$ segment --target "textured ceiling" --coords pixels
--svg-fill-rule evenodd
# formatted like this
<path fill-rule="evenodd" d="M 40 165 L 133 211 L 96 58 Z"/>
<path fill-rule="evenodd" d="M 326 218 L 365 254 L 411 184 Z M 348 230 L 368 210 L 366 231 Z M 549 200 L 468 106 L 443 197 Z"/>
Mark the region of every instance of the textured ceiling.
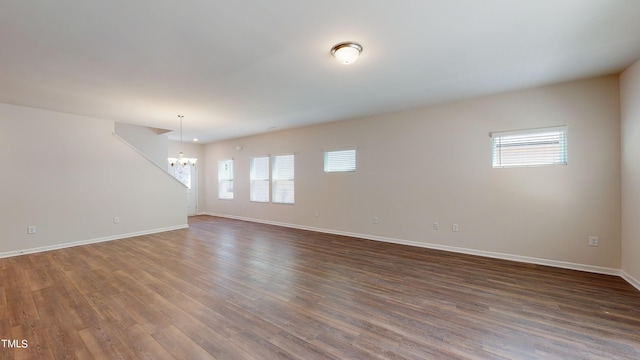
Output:
<path fill-rule="evenodd" d="M 318 123 L 399 110 L 516 89 L 620 72 L 640 57 L 640 0 L 329 0 L 317 1 L 277 0 L 244 2 L 223 0 L 130 0 L 5 0 L 0 6 L 0 102 L 77 114 L 164 129 L 179 129 L 177 114 L 184 114 L 184 139 L 198 137 L 205 142 Z M 365 48 L 358 62 L 347 66 L 336 63 L 328 52 L 334 44 L 349 40 L 357 41 Z"/>

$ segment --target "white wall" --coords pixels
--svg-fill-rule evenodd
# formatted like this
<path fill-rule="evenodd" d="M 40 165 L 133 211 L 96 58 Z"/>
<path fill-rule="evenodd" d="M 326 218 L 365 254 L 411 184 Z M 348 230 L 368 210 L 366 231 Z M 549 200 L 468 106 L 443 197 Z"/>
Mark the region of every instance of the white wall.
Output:
<path fill-rule="evenodd" d="M 114 122 L 85 117 L 4 104 L 0 104 L 0 162 L 3 166 L 0 177 L 0 256 L 12 255 L 20 252 L 53 248 L 80 242 L 108 239 L 187 226 L 186 191 L 182 185 L 114 135 Z M 37 226 L 37 233 L 29 236 L 26 228 L 31 225 Z M 120 216 L 120 223 L 115 225 L 113 219 Z"/>
<path fill-rule="evenodd" d="M 206 190 L 204 185 L 205 170 L 202 166 L 204 163 L 204 147 L 202 144 L 187 142 L 173 141 L 169 141 L 165 134 L 160 134 L 154 129 L 142 126 L 119 123 L 115 123 L 115 129 L 116 133 L 155 163 L 166 172 L 168 165 L 167 158 L 172 157 L 177 158 L 180 151 L 183 151 L 187 157 L 195 157 L 200 161 L 196 165 L 197 170 L 198 198 L 198 208 L 202 207 L 205 202 L 205 198 Z"/>
<path fill-rule="evenodd" d="M 206 145 L 207 190 L 206 207 L 208 213 L 296 226 L 420 244 L 549 260 L 557 263 L 580 264 L 597 269 L 619 269 L 621 264 L 620 223 L 620 169 L 619 86 L 617 76 L 605 77 L 491 96 L 414 110 L 272 133 Z M 496 169 L 491 168 L 491 143 L 489 132 L 550 126 L 568 125 L 569 166 Z M 296 205 L 250 203 L 249 198 L 249 156 L 296 153 Z M 323 150 L 345 146 L 358 146 L 358 170 L 354 173 L 323 173 Z M 217 200 L 217 160 L 235 158 L 235 200 Z M 599 235 L 600 247 L 587 246 L 588 235 Z M 453 223 L 460 224 L 461 231 L 455 233 L 450 230 Z M 440 222 L 441 230 L 433 230 L 432 222 Z M 380 219 L 378 225 L 372 222 L 374 215 Z M 236 152 L 237 144 L 244 148 Z"/>
<path fill-rule="evenodd" d="M 167 156 L 169 143 L 167 136 L 162 134 L 158 134 L 157 130 L 147 127 L 121 123 L 115 123 L 115 132 L 121 137 L 135 147 L 157 165 L 163 169 L 165 169 L 167 164 Z"/>
<path fill-rule="evenodd" d="M 207 176 L 207 172 L 205 156 L 205 146 L 202 144 L 174 141 L 169 141 L 168 153 L 165 157 L 165 165 L 167 161 L 166 158 L 171 157 L 177 158 L 180 151 L 184 152 L 185 156 L 189 158 L 197 158 L 198 160 L 196 164 L 198 181 L 198 212 L 201 213 L 206 201 L 206 194 L 207 190 L 205 184 L 205 177 Z M 211 176 L 217 176 L 217 174 L 215 173 Z M 215 169 L 211 170 L 215 171 Z"/>
<path fill-rule="evenodd" d="M 622 144 L 621 149 L 622 167 L 621 171 L 622 179 L 622 269 L 626 278 L 632 282 L 640 289 L 640 150 L 640 60 L 625 71 L 621 74 L 621 124 Z"/>

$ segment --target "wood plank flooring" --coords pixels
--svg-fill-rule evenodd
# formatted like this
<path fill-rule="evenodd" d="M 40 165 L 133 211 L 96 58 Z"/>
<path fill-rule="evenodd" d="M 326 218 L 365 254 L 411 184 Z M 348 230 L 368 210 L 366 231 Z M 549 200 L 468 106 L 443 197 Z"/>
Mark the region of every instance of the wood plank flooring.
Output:
<path fill-rule="evenodd" d="M 424 249 L 205 216 L 192 217 L 187 229 L 4 259 L 0 263 L 0 359 L 609 359 L 640 359 L 640 292 L 618 277 L 607 276 Z M 28 347 L 17 347 L 25 339 Z"/>

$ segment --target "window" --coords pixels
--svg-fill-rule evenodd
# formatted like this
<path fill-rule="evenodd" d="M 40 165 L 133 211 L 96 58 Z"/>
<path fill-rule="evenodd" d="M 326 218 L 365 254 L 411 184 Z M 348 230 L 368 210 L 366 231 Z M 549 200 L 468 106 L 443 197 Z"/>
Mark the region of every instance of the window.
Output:
<path fill-rule="evenodd" d="M 529 166 L 554 165 L 567 165 L 567 127 L 558 127 L 517 131 L 501 132 L 495 132 L 491 134 L 493 141 L 493 168 Z"/>
<path fill-rule="evenodd" d="M 233 182 L 233 159 L 230 160 L 220 160 L 218 167 L 218 195 L 219 199 L 234 199 Z"/>
<path fill-rule="evenodd" d="M 272 178 L 273 184 L 272 201 L 276 203 L 293 204 L 295 199 L 294 182 L 294 155 L 273 156 L 273 167 Z"/>
<path fill-rule="evenodd" d="M 250 200 L 256 202 L 269 202 L 269 185 L 270 181 L 269 174 L 269 157 L 258 157 L 250 159 Z"/>
<path fill-rule="evenodd" d="M 182 165 L 178 163 L 173 166 L 168 166 L 168 172 L 173 176 L 179 181 L 183 183 L 188 189 L 191 189 L 192 183 L 192 165 L 186 164 L 188 165 Z"/>
<path fill-rule="evenodd" d="M 356 170 L 356 149 L 347 149 L 349 150 L 329 151 L 324 151 L 324 172 L 347 172 Z"/>

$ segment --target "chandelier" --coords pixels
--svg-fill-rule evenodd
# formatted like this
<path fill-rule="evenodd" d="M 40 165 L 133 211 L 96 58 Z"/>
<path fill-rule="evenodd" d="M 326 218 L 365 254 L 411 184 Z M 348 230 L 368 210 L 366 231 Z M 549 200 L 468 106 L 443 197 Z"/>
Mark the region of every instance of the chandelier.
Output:
<path fill-rule="evenodd" d="M 171 167 L 175 166 L 177 164 L 182 166 L 193 165 L 197 162 L 197 158 L 191 158 L 185 157 L 184 151 L 180 151 L 177 158 L 168 158 L 168 161 Z M 182 125 L 184 116 L 182 115 L 178 115 L 178 116 L 180 123 L 180 145 L 182 148 Z"/>

